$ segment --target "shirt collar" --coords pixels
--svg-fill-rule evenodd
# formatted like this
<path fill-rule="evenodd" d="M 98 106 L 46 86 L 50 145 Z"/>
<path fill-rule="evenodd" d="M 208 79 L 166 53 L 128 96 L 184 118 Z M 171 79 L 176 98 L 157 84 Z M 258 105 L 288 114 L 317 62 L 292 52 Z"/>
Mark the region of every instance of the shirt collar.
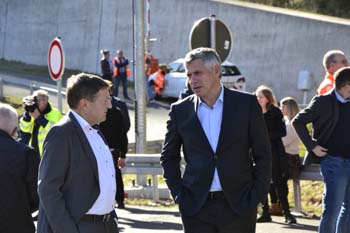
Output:
<path fill-rule="evenodd" d="M 94 129 L 93 129 L 91 125 L 82 117 L 79 114 L 73 110 L 71 110 L 72 113 L 76 119 L 83 130 L 85 131 L 96 130 Z"/>
<path fill-rule="evenodd" d="M 350 102 L 350 98 L 349 97 L 347 98 L 343 98 L 335 89 L 335 94 L 338 101 L 342 103 L 345 103 Z"/>
<path fill-rule="evenodd" d="M 218 102 L 219 100 L 222 104 L 223 102 L 223 95 L 224 89 L 222 83 L 221 85 L 221 89 L 219 97 L 218 97 L 213 106 L 215 106 Z M 201 99 L 202 98 L 198 98 L 198 101 L 199 105 L 205 104 L 206 105 Z"/>

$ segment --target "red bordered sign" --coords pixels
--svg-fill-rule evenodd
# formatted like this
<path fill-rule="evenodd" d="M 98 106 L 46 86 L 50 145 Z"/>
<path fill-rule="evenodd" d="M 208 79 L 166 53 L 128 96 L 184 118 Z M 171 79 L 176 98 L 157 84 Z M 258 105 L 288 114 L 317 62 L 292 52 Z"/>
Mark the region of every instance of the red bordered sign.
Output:
<path fill-rule="evenodd" d="M 59 80 L 62 76 L 64 72 L 65 63 L 65 59 L 62 44 L 59 38 L 55 38 L 50 44 L 49 46 L 48 55 L 48 67 L 51 78 L 55 81 Z"/>

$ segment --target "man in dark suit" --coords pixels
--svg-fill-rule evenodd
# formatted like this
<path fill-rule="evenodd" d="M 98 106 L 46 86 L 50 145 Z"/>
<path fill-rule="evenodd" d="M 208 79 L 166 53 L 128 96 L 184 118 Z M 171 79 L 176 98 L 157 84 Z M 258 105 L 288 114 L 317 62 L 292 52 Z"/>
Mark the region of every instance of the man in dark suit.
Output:
<path fill-rule="evenodd" d="M 67 84 L 67 101 L 71 110 L 63 119 L 52 128 L 45 139 L 43 156 L 39 170 L 39 182 L 38 186 L 40 202 L 38 224 L 38 233 L 56 232 L 73 233 L 114 233 L 118 232 L 117 219 L 114 209 L 116 188 L 114 163 L 111 153 L 100 132 L 93 127 L 106 119 L 107 110 L 111 107 L 111 99 L 109 91 L 109 86 L 102 78 L 92 75 L 82 73 L 69 78 Z"/>
<path fill-rule="evenodd" d="M 255 96 L 237 91 L 228 90 L 220 83 L 221 73 L 221 62 L 219 56 L 214 50 L 207 48 L 199 48 L 187 53 L 185 60 L 188 79 L 194 94 L 172 105 L 170 110 L 166 136 L 160 160 L 164 170 L 164 177 L 175 201 L 179 203 L 185 233 L 218 233 L 225 232 L 250 233 L 255 232 L 257 206 L 265 197 L 268 191 L 271 174 L 271 151 L 267 131 L 261 110 Z M 186 167 L 182 177 L 180 169 L 180 150 L 182 146 Z"/>
<path fill-rule="evenodd" d="M 18 120 L 18 116 L 16 110 L 9 105 L 0 103 L 0 190 L 0 232 L 23 233 L 35 233 L 35 228 L 31 214 L 38 208 L 39 201 L 37 193 L 37 175 L 40 158 L 34 149 L 27 146 L 14 140 L 17 134 Z"/>
<path fill-rule="evenodd" d="M 106 120 L 99 125 L 101 131 L 105 138 L 113 156 L 116 172 L 116 182 L 117 188 L 116 199 L 118 206 L 118 208 L 123 209 L 125 208 L 124 201 L 124 187 L 121 170 L 126 164 L 126 155 L 128 148 L 128 141 L 126 127 L 123 114 L 121 110 L 117 105 L 117 97 L 113 97 L 113 86 L 111 82 L 110 89 L 112 101 L 112 108 L 108 109 Z"/>
<path fill-rule="evenodd" d="M 350 217 L 350 145 L 348 135 L 350 128 L 350 67 L 346 67 L 338 70 L 334 75 L 335 81 L 335 89 L 327 94 L 314 97 L 308 106 L 304 109 L 293 119 L 292 123 L 299 137 L 309 152 L 305 161 L 309 163 L 317 161 L 321 163 L 321 172 L 324 179 L 323 211 L 319 228 L 319 233 L 338 233 L 349 232 L 350 226 L 349 215 Z M 313 132 L 313 136 L 310 135 L 306 126 L 312 122 Z"/>

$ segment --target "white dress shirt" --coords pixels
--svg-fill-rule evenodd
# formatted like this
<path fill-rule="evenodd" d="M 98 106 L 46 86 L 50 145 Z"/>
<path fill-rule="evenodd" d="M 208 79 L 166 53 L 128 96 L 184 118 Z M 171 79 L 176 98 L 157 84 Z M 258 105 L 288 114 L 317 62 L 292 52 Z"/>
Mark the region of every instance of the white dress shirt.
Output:
<path fill-rule="evenodd" d="M 216 152 L 218 142 L 219 138 L 222 120 L 223 104 L 224 99 L 223 98 L 223 91 L 224 89 L 221 85 L 221 91 L 219 96 L 212 108 L 210 107 L 199 99 L 198 109 L 197 113 L 199 120 L 214 153 Z M 214 175 L 210 190 L 211 192 L 218 191 L 222 191 L 222 189 L 217 170 L 215 167 Z"/>
<path fill-rule="evenodd" d="M 92 128 L 90 124 L 77 113 L 72 110 L 71 111 L 77 120 L 87 138 L 95 156 L 97 163 L 99 183 L 100 193 L 98 197 L 92 207 L 88 210 L 87 214 L 101 215 L 109 213 L 114 210 L 116 189 L 115 172 L 114 164 L 113 160 L 112 155 L 108 147 L 96 129 Z"/>

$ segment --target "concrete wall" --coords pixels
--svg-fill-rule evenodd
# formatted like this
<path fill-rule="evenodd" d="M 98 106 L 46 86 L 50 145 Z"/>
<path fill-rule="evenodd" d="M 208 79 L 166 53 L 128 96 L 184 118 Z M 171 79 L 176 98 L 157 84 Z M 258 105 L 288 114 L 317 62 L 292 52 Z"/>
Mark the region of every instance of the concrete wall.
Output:
<path fill-rule="evenodd" d="M 322 58 L 325 52 L 331 49 L 342 49 L 348 57 L 350 50 L 350 44 L 347 40 L 350 36 L 350 21 L 326 17 L 321 17 L 303 13 L 226 0 L 217 1 L 213 0 L 151 0 L 151 36 L 158 39 L 152 45 L 152 52 L 163 64 L 185 55 L 189 48 L 189 35 L 194 21 L 207 16 L 214 14 L 228 26 L 233 33 L 233 44 L 231 53 L 228 59 L 237 64 L 247 79 L 247 91 L 253 91 L 258 85 L 265 84 L 271 86 L 279 99 L 288 95 L 295 96 L 301 103 L 303 95 L 297 88 L 298 75 L 301 70 L 307 70 L 313 73 L 312 90 L 309 91 L 308 100 L 312 97 L 324 75 L 324 70 L 322 66 Z M 109 48 L 114 56 L 118 48 L 122 48 L 127 56 L 132 57 L 132 1 L 116 0 L 91 0 L 69 1 L 37 0 L 0 0 L 0 57 L 9 60 L 17 60 L 32 64 L 47 65 L 47 52 L 50 41 L 57 35 L 61 36 L 66 56 L 66 67 L 99 73 L 100 48 Z"/>

